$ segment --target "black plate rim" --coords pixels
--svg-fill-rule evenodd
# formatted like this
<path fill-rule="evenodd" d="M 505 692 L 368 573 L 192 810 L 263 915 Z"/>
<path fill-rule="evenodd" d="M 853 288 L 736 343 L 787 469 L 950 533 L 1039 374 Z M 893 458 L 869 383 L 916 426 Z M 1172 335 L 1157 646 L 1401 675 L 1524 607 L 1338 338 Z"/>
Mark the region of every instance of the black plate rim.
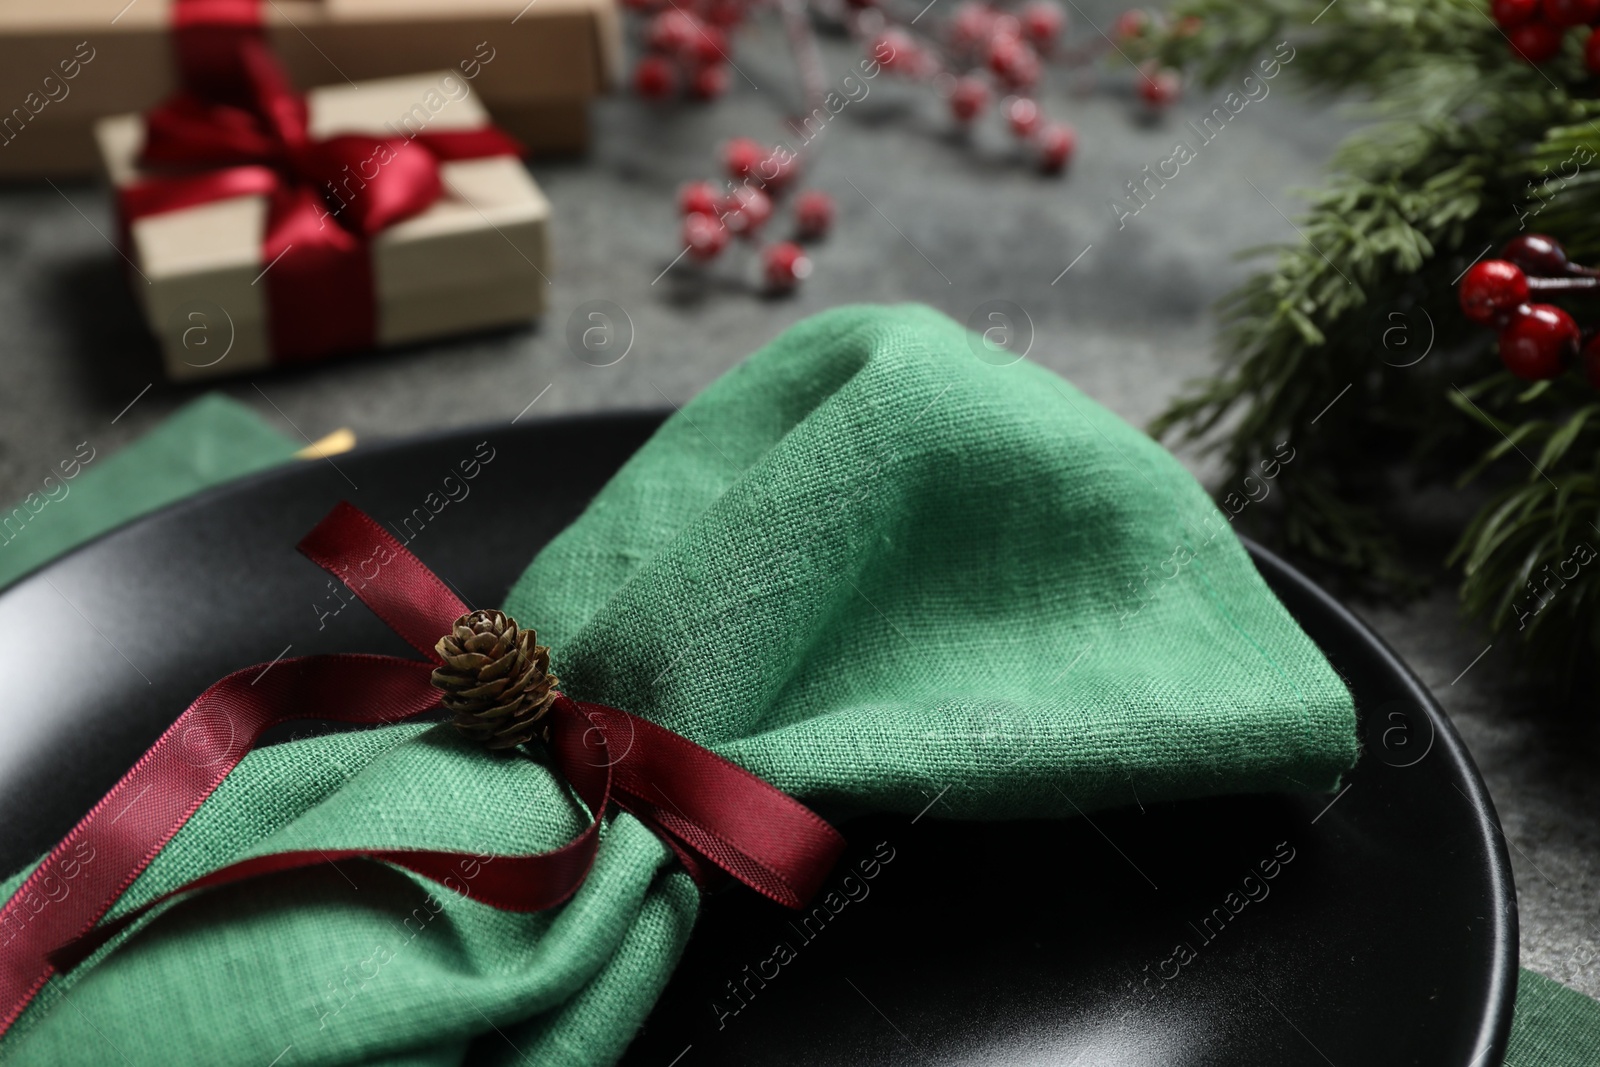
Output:
<path fill-rule="evenodd" d="M 1479 1050 L 1472 1064 L 1498 1064 L 1507 1052 L 1514 1013 L 1519 966 L 1519 920 L 1515 885 L 1504 833 L 1487 786 L 1455 726 L 1429 690 L 1382 636 L 1298 569 L 1273 552 L 1241 534 L 1240 541 L 1274 592 L 1286 585 L 1316 604 L 1346 627 L 1403 680 L 1410 691 L 1405 695 L 1426 710 L 1434 729 L 1434 748 L 1447 757 L 1457 768 L 1470 793 L 1466 798 L 1473 811 L 1475 827 L 1481 836 L 1486 854 L 1491 858 L 1489 885 L 1493 906 L 1486 919 L 1495 927 L 1486 1009 L 1473 1047 Z"/>

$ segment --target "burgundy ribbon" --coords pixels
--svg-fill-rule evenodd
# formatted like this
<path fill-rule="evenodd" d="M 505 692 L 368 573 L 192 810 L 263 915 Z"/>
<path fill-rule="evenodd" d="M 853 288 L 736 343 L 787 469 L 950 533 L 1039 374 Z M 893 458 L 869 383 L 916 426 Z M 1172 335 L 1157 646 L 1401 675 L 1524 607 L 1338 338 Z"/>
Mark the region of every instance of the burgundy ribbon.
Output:
<path fill-rule="evenodd" d="M 742 768 L 665 728 L 618 709 L 559 696 L 549 714 L 551 760 L 592 816 L 585 830 L 562 847 L 536 854 L 506 855 L 411 849 L 342 849 L 274 852 L 227 865 L 106 922 L 103 917 L 269 727 L 298 718 L 379 725 L 413 717 L 439 704 L 429 676 L 440 660 L 433 646 L 468 609 L 440 579 L 370 517 L 342 502 L 299 545 L 300 551 L 342 581 L 428 661 L 348 654 L 305 657 L 255 665 L 227 676 L 207 689 L 51 852 L 0 910 L 0 1035 L 8 1029 L 52 974 L 68 970 L 150 910 L 177 897 L 267 874 L 346 859 L 377 860 L 410 870 L 482 903 L 518 913 L 544 910 L 566 902 L 586 879 L 598 847 L 601 821 L 613 803 L 646 824 L 670 847 L 702 888 L 725 873 L 781 904 L 799 909 L 815 894 L 845 845 L 837 831 L 801 803 Z"/>
<path fill-rule="evenodd" d="M 521 154 L 520 145 L 495 127 L 387 136 L 345 134 L 323 139 L 309 137 L 306 101 L 294 91 L 263 33 L 259 0 L 177 0 L 174 27 L 182 90 L 146 115 L 146 138 L 140 164 L 165 172 L 139 181 L 118 192 L 124 228 L 139 218 L 237 196 L 258 195 L 268 198 L 268 218 L 262 248 L 271 352 L 279 361 L 299 361 L 371 346 L 376 342 L 376 293 L 368 239 L 385 228 L 425 210 L 443 194 L 438 164 L 445 160 Z"/>

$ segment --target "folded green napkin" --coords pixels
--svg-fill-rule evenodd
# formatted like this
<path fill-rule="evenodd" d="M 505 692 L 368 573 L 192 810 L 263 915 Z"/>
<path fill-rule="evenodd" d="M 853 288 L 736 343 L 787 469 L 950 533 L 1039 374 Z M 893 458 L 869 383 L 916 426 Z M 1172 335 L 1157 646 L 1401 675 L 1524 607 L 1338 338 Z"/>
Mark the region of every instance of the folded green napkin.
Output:
<path fill-rule="evenodd" d="M 868 810 L 920 811 L 940 795 L 938 814 L 974 818 L 1061 816 L 1132 801 L 1254 790 L 1332 789 L 1357 755 L 1354 708 L 1337 676 L 1264 585 L 1213 504 L 1170 455 L 1056 377 L 1027 363 L 998 368 L 978 358 L 960 327 L 925 308 L 845 308 L 804 322 L 727 375 L 669 421 L 510 590 L 504 606 L 550 643 L 567 692 L 641 713 L 708 745 L 833 816 Z M 665 847 L 629 815 L 611 823 L 591 877 L 566 907 L 534 916 L 498 912 L 395 869 L 359 862 L 297 872 L 204 894 L 139 925 L 70 975 L 52 980 L 0 1046 L 6 1063 L 185 1062 L 459 1064 L 462 1060 L 603 1066 L 618 1058 L 668 978 L 696 918 L 697 893 Z M 564 843 L 585 820 L 539 762 L 486 755 L 445 727 L 401 725 L 277 745 L 249 755 L 132 887 L 119 911 L 243 855 L 289 848 L 400 846 L 523 853 Z"/>
<path fill-rule="evenodd" d="M 90 436 L 41 475 L 37 488 L 0 514 L 0 587 L 52 558 L 138 516 L 212 486 L 290 460 L 297 446 L 262 422 L 251 410 L 219 394 L 209 394 L 184 406 L 136 444 L 108 457 Z"/>

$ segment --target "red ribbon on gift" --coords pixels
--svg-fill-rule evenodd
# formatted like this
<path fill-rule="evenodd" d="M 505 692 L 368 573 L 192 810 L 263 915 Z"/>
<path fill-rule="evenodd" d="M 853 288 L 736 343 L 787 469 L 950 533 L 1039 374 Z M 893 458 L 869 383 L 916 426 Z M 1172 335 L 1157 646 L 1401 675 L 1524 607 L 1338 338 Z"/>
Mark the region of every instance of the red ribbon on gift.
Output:
<path fill-rule="evenodd" d="M 264 195 L 270 203 L 262 249 L 270 347 L 277 361 L 304 361 L 336 352 L 373 347 L 377 338 L 376 292 L 368 240 L 381 230 L 428 208 L 442 196 L 441 161 L 521 154 L 521 146 L 498 128 L 404 132 L 392 127 L 392 135 L 343 134 L 321 140 L 309 137 L 306 100 L 294 91 L 263 33 L 259 0 L 179 0 L 173 12 L 182 90 L 145 115 L 146 139 L 140 164 L 165 171 L 121 189 L 118 198 L 124 229 L 138 218 L 238 196 Z"/>
<path fill-rule="evenodd" d="M 544 853 L 516 855 L 409 849 L 334 849 L 268 853 L 228 865 L 105 922 L 103 917 L 269 727 L 299 718 L 377 725 L 409 719 L 438 706 L 440 693 L 430 683 L 431 670 L 442 662 L 433 646 L 468 609 L 446 585 L 382 527 L 352 505 L 340 503 L 297 547 L 337 577 L 428 661 L 350 654 L 305 657 L 255 665 L 225 677 L 205 691 L 35 869 L 0 911 L 0 1035 L 8 1029 L 53 974 L 70 969 L 149 911 L 180 896 L 268 874 L 347 859 L 376 860 L 404 868 L 495 908 L 520 912 L 542 911 L 566 902 L 587 878 L 599 844 L 601 821 L 613 804 L 646 824 L 668 845 L 702 889 L 727 874 L 779 903 L 798 909 L 814 896 L 845 846 L 837 831 L 805 806 L 762 779 L 671 731 L 628 712 L 559 695 L 548 715 L 550 760 L 588 810 L 592 821 L 571 843 Z"/>

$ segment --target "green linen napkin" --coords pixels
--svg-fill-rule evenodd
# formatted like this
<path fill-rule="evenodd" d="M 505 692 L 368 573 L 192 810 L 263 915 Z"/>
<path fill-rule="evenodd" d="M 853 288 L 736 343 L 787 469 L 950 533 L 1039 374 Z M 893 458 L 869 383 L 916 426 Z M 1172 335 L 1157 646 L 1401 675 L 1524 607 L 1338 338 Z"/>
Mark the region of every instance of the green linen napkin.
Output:
<path fill-rule="evenodd" d="M 566 691 L 649 716 L 713 748 L 832 815 L 870 809 L 920 812 L 936 794 L 959 817 L 1065 816 L 1131 800 L 1130 781 L 1146 801 L 1250 790 L 1332 789 L 1357 755 L 1354 707 L 1336 674 L 1272 596 L 1204 491 L 1160 447 L 1048 372 L 1026 363 L 998 368 L 977 357 L 970 334 L 926 308 L 845 308 L 803 322 L 715 384 L 665 424 L 510 590 L 504 606 L 551 642 Z M 206 894 L 144 922 L 74 972 L 51 982 L 0 1046 L 0 1057 L 19 1064 L 88 1062 L 241 1064 L 522 1062 L 598 1067 L 618 1058 L 668 978 L 696 918 L 697 893 L 661 843 L 629 815 L 612 821 L 590 879 L 563 909 L 529 916 L 498 912 L 392 868 L 356 862 L 288 874 Z M 130 889 L 125 908 L 243 855 L 288 848 L 420 847 L 509 852 L 552 848 L 578 831 L 584 819 L 539 762 L 487 756 L 444 727 L 409 724 L 278 745 L 250 754 Z"/>
<path fill-rule="evenodd" d="M 132 519 L 204 489 L 289 460 L 298 447 L 264 423 L 246 407 L 219 394 L 208 394 L 182 407 L 155 430 L 113 456 L 105 456 L 90 437 L 41 476 L 38 487 L 0 515 L 0 588 L 58 555 Z"/>

